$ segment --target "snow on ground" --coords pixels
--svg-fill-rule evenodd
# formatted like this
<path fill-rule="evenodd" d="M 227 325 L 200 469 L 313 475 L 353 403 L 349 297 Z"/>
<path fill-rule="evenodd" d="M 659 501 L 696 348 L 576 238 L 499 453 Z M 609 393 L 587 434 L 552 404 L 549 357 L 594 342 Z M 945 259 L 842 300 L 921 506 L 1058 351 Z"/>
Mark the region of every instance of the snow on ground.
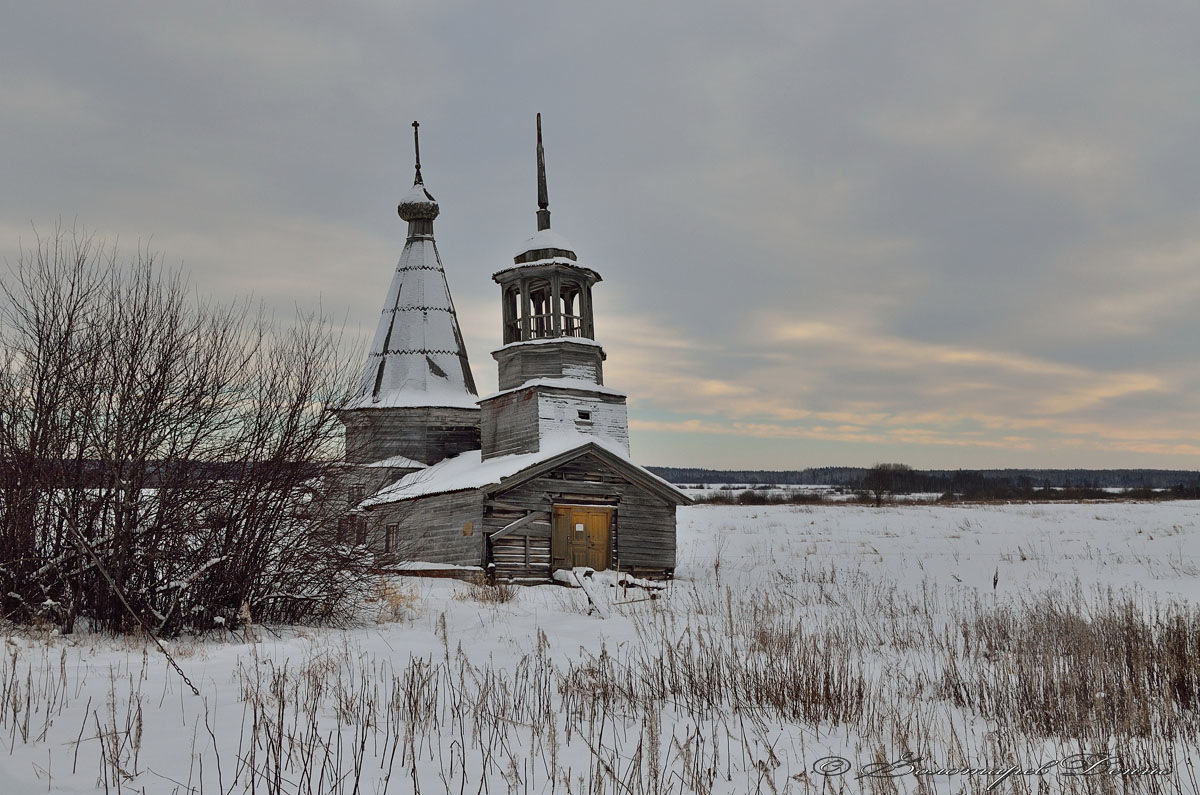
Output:
<path fill-rule="evenodd" d="M 1078 657 L 1046 658 L 1045 674 L 1032 673 L 1050 705 L 1022 703 L 1005 714 L 1006 690 L 1023 693 L 1021 644 L 1036 645 L 1057 631 L 1067 652 L 1080 615 L 1096 624 L 1125 603 L 1151 623 L 1172 608 L 1194 614 L 1200 599 L 1200 502 L 975 506 L 696 506 L 680 509 L 678 579 L 658 598 L 599 574 L 591 587 L 607 610 L 590 614 L 582 591 L 557 586 L 499 589 L 451 580 L 404 579 L 382 584 L 368 623 L 350 630 L 252 627 L 169 644 L 183 671 L 201 692 L 196 697 L 152 646 L 140 641 L 6 629 L 0 668 L 0 793 L 387 792 L 720 792 L 926 792 L 995 791 L 1197 792 L 1190 764 L 1200 760 L 1195 716 L 1164 690 L 1110 706 L 1120 682 L 1087 693 L 1076 729 L 1046 729 L 1037 716 L 1081 707 L 1054 684 L 1092 676 Z M 922 767 L 993 767 L 972 773 L 915 774 Z M 1089 776 L 1063 776 L 1070 766 L 1093 765 Z M 1026 639 L 1009 637 L 1028 625 L 1044 627 Z M 1127 775 L 1114 773 L 1113 754 L 1123 757 Z M 1127 722 L 1126 713 L 1144 713 L 1148 722 Z M 1013 685 L 996 691 L 990 675 Z"/>
<path fill-rule="evenodd" d="M 952 589 L 991 592 L 993 577 L 999 572 L 998 594 L 1007 595 L 1072 586 L 1139 587 L 1163 597 L 1176 596 L 1200 603 L 1200 502 L 1119 503 L 1055 503 L 949 506 L 700 506 L 679 512 L 679 578 L 703 576 L 717 559 L 744 584 L 767 582 L 774 572 L 833 567 L 856 570 L 911 590 L 926 582 Z"/>

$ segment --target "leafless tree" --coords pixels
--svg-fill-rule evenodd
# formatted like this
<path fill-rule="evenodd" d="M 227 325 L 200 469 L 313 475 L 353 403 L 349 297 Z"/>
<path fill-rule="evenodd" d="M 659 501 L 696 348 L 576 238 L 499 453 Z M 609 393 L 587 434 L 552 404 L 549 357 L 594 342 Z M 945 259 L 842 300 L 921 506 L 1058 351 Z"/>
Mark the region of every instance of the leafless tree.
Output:
<path fill-rule="evenodd" d="M 903 474 L 911 471 L 910 466 L 900 463 L 876 463 L 866 474 L 864 481 L 865 487 L 873 493 L 876 507 L 880 507 L 886 497 L 894 494 L 897 490 L 899 480 Z"/>
<path fill-rule="evenodd" d="M 322 494 L 339 452 L 340 426 L 331 410 L 343 401 L 349 372 L 339 337 L 319 315 L 304 315 L 282 328 L 248 303 L 224 306 L 201 300 L 180 273 L 164 270 L 153 253 L 141 248 L 129 262 L 87 234 L 58 230 L 22 252 L 0 287 L 0 612 L 13 620 L 52 620 L 69 632 L 81 616 L 100 629 L 122 630 L 140 626 L 163 633 L 234 623 L 247 612 L 267 620 L 337 620 L 350 606 L 347 597 L 363 586 L 367 556 L 336 538 L 338 507 Z"/>

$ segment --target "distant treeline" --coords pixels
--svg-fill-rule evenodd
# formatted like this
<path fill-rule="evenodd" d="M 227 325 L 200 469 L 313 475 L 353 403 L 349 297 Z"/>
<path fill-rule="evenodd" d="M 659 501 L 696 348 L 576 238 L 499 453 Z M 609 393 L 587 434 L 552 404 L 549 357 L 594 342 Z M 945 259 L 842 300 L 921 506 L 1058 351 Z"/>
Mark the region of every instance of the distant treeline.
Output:
<path fill-rule="evenodd" d="M 1133 491 L 1169 490 L 1173 496 L 1200 498 L 1200 471 L 1141 469 L 1092 470 L 1088 469 L 917 470 L 898 465 L 888 465 L 885 491 L 895 494 L 926 493 L 952 494 L 972 498 L 1005 498 L 1026 496 L 1039 490 L 1055 489 L 1080 494 L 1115 488 Z M 855 490 L 873 490 L 880 486 L 876 468 L 828 467 L 781 471 L 767 470 L 721 470 L 675 467 L 648 467 L 652 472 L 676 484 L 726 484 L 823 485 Z"/>

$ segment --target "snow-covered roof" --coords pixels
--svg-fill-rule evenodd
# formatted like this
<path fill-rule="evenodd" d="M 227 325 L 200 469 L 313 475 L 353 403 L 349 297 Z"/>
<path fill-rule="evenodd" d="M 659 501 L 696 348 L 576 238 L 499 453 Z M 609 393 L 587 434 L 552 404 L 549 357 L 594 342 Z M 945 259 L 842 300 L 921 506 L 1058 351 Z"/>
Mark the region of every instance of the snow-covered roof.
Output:
<path fill-rule="evenodd" d="M 528 388 L 537 386 L 566 389 L 572 389 L 620 397 L 628 397 L 625 392 L 600 385 L 586 379 L 564 377 L 566 378 L 545 378 L 531 379 L 516 387 L 496 392 L 480 399 L 481 402 Z"/>
<path fill-rule="evenodd" d="M 602 347 L 600 343 L 593 339 L 585 337 L 574 337 L 560 336 L 558 337 L 544 337 L 528 340 L 520 340 L 500 346 L 493 353 L 499 351 L 527 345 L 535 345 L 555 343 L 573 343 L 597 347 Z"/>
<path fill-rule="evenodd" d="M 475 386 L 440 257 L 432 236 L 414 236 L 407 240 L 387 294 L 375 336 L 355 396 L 342 408 L 349 409 L 425 406 L 474 408 L 477 399 Z"/>
<path fill-rule="evenodd" d="M 533 453 L 504 456 L 481 461 L 481 451 L 476 450 L 463 453 L 406 476 L 362 501 L 358 507 L 365 508 L 430 495 L 476 488 L 493 483 L 499 483 L 502 479 L 518 472 L 526 466 L 538 463 L 549 453 Z"/>
<path fill-rule="evenodd" d="M 395 455 L 359 466 L 386 468 L 410 468 L 417 469 L 426 467 L 427 465 L 413 459 L 400 455 Z"/>
<path fill-rule="evenodd" d="M 595 283 L 603 280 L 600 274 L 591 268 L 581 265 L 577 261 L 562 257 L 553 257 L 522 263 L 495 272 L 492 276 L 493 280 L 499 281 L 499 276 L 527 269 L 534 269 L 554 265 L 567 265 L 590 276 Z"/>
<path fill-rule="evenodd" d="M 498 485 L 508 478 L 557 457 L 586 452 L 585 448 L 613 457 L 626 466 L 635 469 L 641 477 L 651 479 L 685 503 L 691 500 L 675 486 L 629 460 L 625 450 L 616 443 L 601 438 L 576 433 L 566 432 L 555 436 L 542 438 L 539 452 L 508 455 L 482 460 L 481 451 L 469 451 L 407 475 L 359 503 L 360 509 L 432 495 Z"/>
<path fill-rule="evenodd" d="M 525 241 L 513 257 L 518 258 L 530 251 L 549 249 L 557 249 L 574 253 L 574 247 L 566 238 L 557 232 L 550 229 L 545 229 L 539 231 Z"/>

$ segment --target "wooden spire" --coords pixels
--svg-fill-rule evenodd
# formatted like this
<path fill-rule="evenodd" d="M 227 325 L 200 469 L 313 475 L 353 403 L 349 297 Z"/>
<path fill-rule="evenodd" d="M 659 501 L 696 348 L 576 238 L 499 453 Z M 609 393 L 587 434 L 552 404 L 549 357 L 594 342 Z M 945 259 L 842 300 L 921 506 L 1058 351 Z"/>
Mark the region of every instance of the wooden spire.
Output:
<path fill-rule="evenodd" d="M 423 185 L 423 181 L 421 171 L 419 145 L 419 122 L 415 121 L 412 124 L 414 132 L 415 166 L 415 170 L 414 185 Z"/>
<path fill-rule="evenodd" d="M 537 213 L 539 231 L 550 229 L 550 216 L 544 151 L 542 137 L 541 114 L 537 113 L 537 145 L 536 149 L 537 165 L 538 199 L 539 209 Z"/>

